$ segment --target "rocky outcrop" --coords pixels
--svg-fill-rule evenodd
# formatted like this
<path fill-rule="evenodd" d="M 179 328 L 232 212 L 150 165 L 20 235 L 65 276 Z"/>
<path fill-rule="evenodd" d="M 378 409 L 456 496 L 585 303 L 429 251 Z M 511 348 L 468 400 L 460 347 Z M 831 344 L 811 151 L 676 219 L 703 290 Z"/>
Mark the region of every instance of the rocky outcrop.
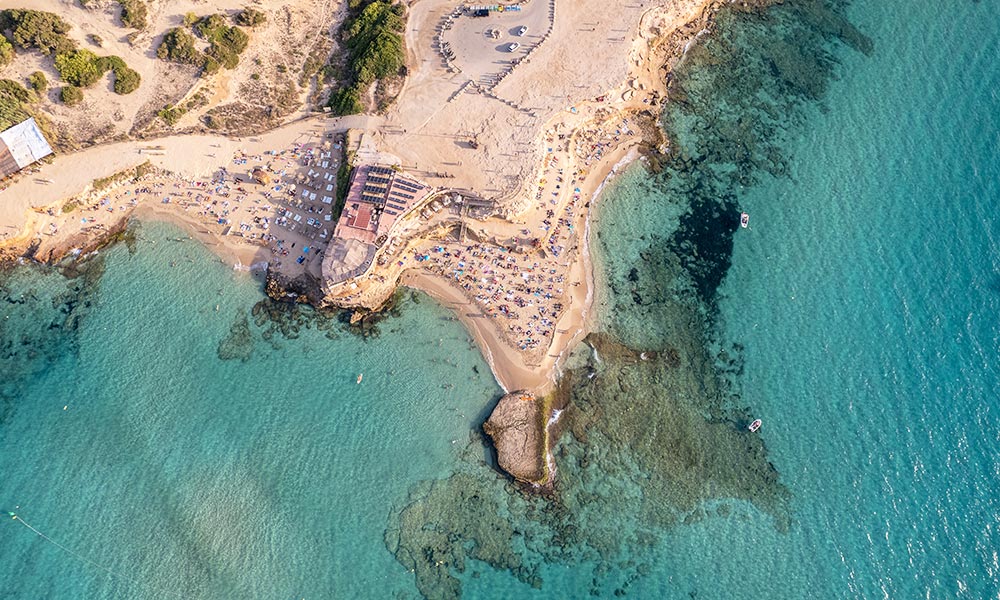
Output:
<path fill-rule="evenodd" d="M 496 449 L 500 468 L 521 482 L 532 484 L 548 484 L 549 474 L 547 460 L 548 452 L 546 431 L 547 409 L 544 400 L 524 391 L 514 391 L 503 396 L 489 418 L 483 425 L 483 430 L 491 438 Z"/>
<path fill-rule="evenodd" d="M 281 302 L 308 303 L 317 306 L 321 304 L 324 294 L 317 279 L 308 273 L 303 273 L 296 277 L 292 278 L 268 268 L 265 286 L 265 292 L 271 299 Z"/>

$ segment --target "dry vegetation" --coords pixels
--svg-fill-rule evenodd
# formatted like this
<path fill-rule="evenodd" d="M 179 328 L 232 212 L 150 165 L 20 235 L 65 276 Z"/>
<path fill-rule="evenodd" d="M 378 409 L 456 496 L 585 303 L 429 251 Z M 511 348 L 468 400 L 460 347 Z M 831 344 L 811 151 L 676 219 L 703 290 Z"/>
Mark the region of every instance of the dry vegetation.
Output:
<path fill-rule="evenodd" d="M 347 4 L 341 0 L 82 0 L 70 1 L 24 0 L 13 4 L 12 8 L 47 13 L 48 25 L 35 28 L 43 33 L 26 40 L 24 32 L 16 36 L 9 20 L 0 20 L 5 29 L 0 40 L 0 80 L 7 82 L 0 85 L 0 120 L 35 116 L 42 122 L 56 148 L 65 151 L 116 139 L 149 137 L 182 131 L 211 130 L 242 134 L 259 132 L 326 105 L 332 55 L 339 55 L 337 40 Z"/>

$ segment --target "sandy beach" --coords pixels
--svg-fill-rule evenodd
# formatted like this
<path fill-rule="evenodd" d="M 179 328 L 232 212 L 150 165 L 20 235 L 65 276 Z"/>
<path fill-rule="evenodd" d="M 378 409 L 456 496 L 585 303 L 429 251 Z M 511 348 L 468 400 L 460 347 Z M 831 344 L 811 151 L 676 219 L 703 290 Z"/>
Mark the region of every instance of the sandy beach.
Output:
<path fill-rule="evenodd" d="M 23 174 L 0 194 L 0 258 L 28 257 L 51 262 L 96 246 L 131 217 L 175 222 L 234 267 L 267 269 L 269 277 L 287 281 L 306 275 L 326 296 L 311 300 L 322 306 L 377 310 L 400 283 L 424 291 L 451 309 L 470 330 L 504 390 L 526 389 L 541 395 L 553 389 L 561 361 L 592 327 L 593 270 L 588 250 L 589 215 L 607 178 L 639 155 L 639 147 L 656 148 L 664 143 L 656 120 L 660 103 L 666 100 L 664 74 L 711 19 L 712 3 L 704 0 L 640 3 L 621 8 L 593 0 L 569 11 L 556 1 L 528 3 L 523 17 L 533 23 L 518 52 L 495 63 L 478 62 L 474 50 L 442 61 L 440 42 L 473 47 L 483 25 L 458 14 L 445 0 L 421 0 L 412 7 L 406 29 L 411 71 L 397 102 L 382 116 L 300 118 L 260 136 L 176 135 L 153 140 L 120 142 L 62 155 Z M 345 280 L 332 280 L 325 271 L 325 251 L 332 238 L 329 207 L 307 189 L 319 176 L 332 180 L 348 149 L 358 162 L 390 162 L 431 189 L 423 203 L 454 190 L 471 190 L 494 203 L 492 217 L 470 220 L 459 210 L 405 213 L 395 224 L 366 270 Z M 148 172 L 94 190 L 94 182 L 148 163 Z M 269 174 L 265 184 L 253 180 L 255 169 Z M 576 14 L 590 15 L 582 25 Z M 585 52 L 588 61 L 572 60 Z"/>

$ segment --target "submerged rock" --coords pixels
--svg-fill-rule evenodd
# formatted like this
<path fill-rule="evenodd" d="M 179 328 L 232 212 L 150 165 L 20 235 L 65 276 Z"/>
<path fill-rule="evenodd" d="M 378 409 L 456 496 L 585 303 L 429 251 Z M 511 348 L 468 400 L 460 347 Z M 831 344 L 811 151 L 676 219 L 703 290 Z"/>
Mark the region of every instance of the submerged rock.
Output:
<path fill-rule="evenodd" d="M 483 430 L 492 440 L 497 452 L 498 463 L 501 469 L 519 481 L 532 484 L 543 484 L 548 482 L 549 475 L 547 465 L 548 450 L 545 427 L 548 413 L 544 400 L 524 391 L 515 391 L 502 397 L 488 419 L 483 425 Z"/>
<path fill-rule="evenodd" d="M 307 303 L 316 306 L 320 305 L 324 296 L 319 281 L 308 273 L 303 273 L 294 278 L 287 277 L 268 268 L 265 284 L 265 293 L 274 300 L 280 302 Z"/>
<path fill-rule="evenodd" d="M 241 311 L 239 311 L 231 327 L 228 335 L 220 341 L 217 350 L 217 354 L 220 360 L 231 360 L 238 359 L 245 362 L 249 359 L 253 352 L 254 342 L 247 315 Z"/>

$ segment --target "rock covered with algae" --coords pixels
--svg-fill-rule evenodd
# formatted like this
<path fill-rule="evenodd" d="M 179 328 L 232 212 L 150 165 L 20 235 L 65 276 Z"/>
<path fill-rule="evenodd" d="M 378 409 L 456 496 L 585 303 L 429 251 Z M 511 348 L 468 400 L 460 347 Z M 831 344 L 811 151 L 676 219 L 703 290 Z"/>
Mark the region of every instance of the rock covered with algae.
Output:
<path fill-rule="evenodd" d="M 498 463 L 501 469 L 519 481 L 531 484 L 544 484 L 548 482 L 547 456 L 548 452 L 545 428 L 547 417 L 547 411 L 544 400 L 526 391 L 514 391 L 503 396 L 483 426 L 483 430 L 492 440 L 497 452 Z"/>

